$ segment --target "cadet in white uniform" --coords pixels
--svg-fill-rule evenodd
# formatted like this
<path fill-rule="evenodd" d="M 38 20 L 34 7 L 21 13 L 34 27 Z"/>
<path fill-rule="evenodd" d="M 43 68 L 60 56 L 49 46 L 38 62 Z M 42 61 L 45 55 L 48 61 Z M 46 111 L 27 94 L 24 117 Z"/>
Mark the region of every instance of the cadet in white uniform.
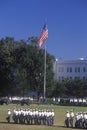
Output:
<path fill-rule="evenodd" d="M 67 111 L 66 116 L 65 123 L 67 128 L 68 127 L 69 127 L 70 115 L 69 111 Z"/>
<path fill-rule="evenodd" d="M 10 122 L 11 116 L 11 112 L 9 108 L 8 110 L 6 119 L 8 122 L 9 124 Z"/>
<path fill-rule="evenodd" d="M 74 124 L 73 125 L 74 121 L 74 113 L 72 109 L 70 112 L 70 124 L 72 128 Z"/>

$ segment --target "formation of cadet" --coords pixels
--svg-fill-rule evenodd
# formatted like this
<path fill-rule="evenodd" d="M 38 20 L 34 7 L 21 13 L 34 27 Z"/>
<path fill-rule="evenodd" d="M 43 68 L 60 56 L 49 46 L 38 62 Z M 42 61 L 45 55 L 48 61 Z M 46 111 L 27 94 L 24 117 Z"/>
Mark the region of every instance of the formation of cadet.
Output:
<path fill-rule="evenodd" d="M 65 123 L 66 127 L 71 127 L 82 128 L 87 129 L 87 112 L 77 112 L 75 115 L 74 113 L 71 109 L 70 113 L 69 111 L 67 111 L 66 116 Z"/>
<path fill-rule="evenodd" d="M 52 126 L 54 123 L 54 110 L 52 109 L 53 110 L 44 109 L 40 109 L 34 108 L 36 109 L 29 109 L 31 108 L 25 109 L 22 108 L 20 109 L 21 108 L 17 109 L 15 107 L 12 113 L 14 114 L 12 114 L 12 118 L 15 124 L 22 124 L 37 125 L 45 125 Z"/>

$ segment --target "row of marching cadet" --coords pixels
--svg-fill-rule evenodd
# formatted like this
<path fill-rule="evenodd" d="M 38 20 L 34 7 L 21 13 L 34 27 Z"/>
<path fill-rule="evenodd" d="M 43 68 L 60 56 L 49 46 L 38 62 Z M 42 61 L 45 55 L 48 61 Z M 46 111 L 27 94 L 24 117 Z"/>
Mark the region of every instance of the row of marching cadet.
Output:
<path fill-rule="evenodd" d="M 67 127 L 71 127 L 74 128 L 72 127 L 79 128 L 87 129 L 87 112 L 80 112 L 74 113 L 73 110 L 68 111 L 66 112 L 65 125 Z"/>
<path fill-rule="evenodd" d="M 47 110 L 49 109 L 39 109 L 37 108 L 33 109 L 29 108 L 25 109 L 21 108 L 14 108 L 14 109 L 12 112 L 9 108 L 8 111 L 6 119 L 8 122 L 9 124 L 11 121 L 11 116 L 15 124 L 21 124 L 36 125 L 45 125 L 52 126 L 54 123 L 54 116 L 55 114 L 53 109 L 49 110 L 51 109 Z"/>

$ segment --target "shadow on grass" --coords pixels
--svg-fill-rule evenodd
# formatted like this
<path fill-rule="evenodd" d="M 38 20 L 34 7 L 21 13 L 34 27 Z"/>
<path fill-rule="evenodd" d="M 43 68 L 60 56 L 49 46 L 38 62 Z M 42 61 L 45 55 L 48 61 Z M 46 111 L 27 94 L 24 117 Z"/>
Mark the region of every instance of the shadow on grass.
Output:
<path fill-rule="evenodd" d="M 51 127 L 55 127 L 64 128 L 68 128 L 66 126 L 62 126 L 56 125 L 50 126 L 46 125 L 45 126 Z M 17 124 L 13 122 L 7 123 L 9 122 L 0 122 L 0 124 L 10 124 L 19 125 L 19 123 Z M 28 124 L 20 124 L 23 125 L 28 125 Z M 35 126 L 34 125 L 34 124 L 31 125 Z M 29 124 L 29 126 L 30 125 L 32 124 Z M 36 124 L 36 126 L 37 126 L 37 125 Z M 39 125 L 38 124 L 38 126 L 39 126 Z M 40 126 L 41 126 L 41 125 L 40 124 Z M 43 126 L 43 125 L 42 124 L 42 126 Z M 70 128 L 70 127 L 69 126 L 69 128 Z"/>
<path fill-rule="evenodd" d="M 71 128 L 71 129 L 78 129 L 78 128 L 75 128 L 75 127 L 72 128 L 73 127 L 59 126 L 59 125 L 48 126 L 48 127 L 55 127 L 55 128 L 65 128 L 65 129 L 70 129 Z M 0 122 L 0 124 L 13 124 L 13 125 L 28 125 L 28 124 L 15 124 L 14 122 L 10 122 L 10 123 L 7 122 Z M 79 128 L 79 129 L 83 129 L 83 128 Z M 33 124 L 33 126 L 36 126 Z M 32 126 L 30 125 L 30 126 Z M 37 126 L 37 125 L 36 125 Z M 39 125 L 38 126 L 39 126 Z M 41 125 L 40 125 L 41 126 Z M 43 125 L 42 125 L 43 126 Z M 46 126 L 47 126 L 47 125 Z"/>
<path fill-rule="evenodd" d="M 0 124 L 8 124 L 19 125 L 19 124 L 20 123 L 16 124 L 13 122 L 7 123 L 9 122 L 0 122 Z M 44 126 L 53 127 L 58 127 L 62 128 L 66 128 L 68 127 L 62 126 L 55 125 L 51 126 L 46 125 Z M 30 124 L 20 124 L 23 125 L 32 125 Z M 32 124 L 33 126 L 35 125 L 33 124 Z M 37 126 L 36 124 L 35 126 Z M 38 124 L 38 126 L 39 126 L 39 125 Z M 41 126 L 41 125 L 40 124 L 40 126 Z M 42 124 L 42 126 L 43 126 L 43 125 Z"/>
<path fill-rule="evenodd" d="M 71 129 L 69 128 L 74 129 L 84 129 L 86 128 L 81 128 L 71 127 L 61 126 L 57 125 L 53 125 L 52 127 L 56 127 L 60 128 Z"/>
<path fill-rule="evenodd" d="M 9 122 L 0 122 L 0 124 L 15 124 L 13 122 L 7 123 Z"/>

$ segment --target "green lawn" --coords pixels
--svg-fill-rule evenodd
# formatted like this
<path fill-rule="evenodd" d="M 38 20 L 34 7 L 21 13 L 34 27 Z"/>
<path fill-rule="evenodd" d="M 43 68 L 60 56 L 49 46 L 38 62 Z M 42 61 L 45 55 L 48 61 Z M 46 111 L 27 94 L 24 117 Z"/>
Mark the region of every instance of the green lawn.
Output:
<path fill-rule="evenodd" d="M 43 129 L 48 130 L 52 130 L 50 129 L 55 130 L 71 130 L 72 128 L 68 128 L 64 127 L 64 122 L 66 111 L 69 110 L 73 109 L 75 113 L 79 111 L 87 111 L 87 108 L 85 107 L 80 107 L 66 106 L 62 106 L 46 105 L 35 105 L 25 106 L 27 105 L 22 106 L 23 109 L 23 107 L 25 108 L 29 108 L 27 107 L 33 108 L 37 108 L 35 107 L 43 109 L 44 108 L 52 109 L 53 108 L 55 112 L 55 117 L 54 126 L 50 126 L 38 125 L 28 125 L 24 124 L 26 125 L 22 124 L 24 125 L 20 124 L 13 124 L 13 120 L 11 118 L 11 122 L 9 125 L 6 120 L 7 111 L 10 107 L 11 111 L 13 111 L 13 108 L 16 106 L 17 108 L 21 108 L 21 106 L 19 105 L 15 105 L 11 104 L 12 105 L 7 105 L 3 104 L 5 105 L 0 105 L 0 130 L 30 130 L 28 129 L 33 130 L 45 130 Z M 75 129 L 74 127 L 74 130 L 78 130 L 79 129 Z"/>

